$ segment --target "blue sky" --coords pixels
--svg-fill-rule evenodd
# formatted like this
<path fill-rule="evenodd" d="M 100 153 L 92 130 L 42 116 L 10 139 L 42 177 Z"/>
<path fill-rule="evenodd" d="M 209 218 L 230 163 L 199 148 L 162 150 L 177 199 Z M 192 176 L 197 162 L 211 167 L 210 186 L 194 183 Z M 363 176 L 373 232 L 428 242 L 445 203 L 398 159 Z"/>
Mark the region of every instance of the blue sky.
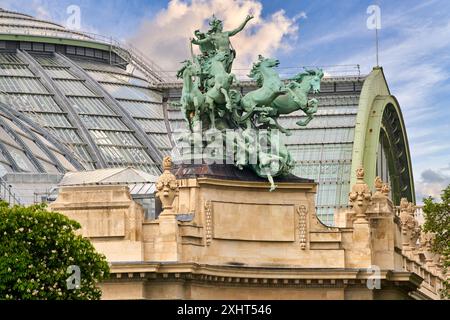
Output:
<path fill-rule="evenodd" d="M 392 93 L 398 98 L 404 114 L 410 145 L 418 200 L 427 194 L 438 195 L 441 189 L 450 183 L 450 1 L 440 0 L 367 1 L 345 0 L 316 1 L 312 0 L 258 1 L 205 0 L 175 1 L 170 4 L 166 1 L 114 0 L 0 0 L 0 7 L 22 12 L 64 24 L 68 16 L 66 9 L 71 4 L 79 5 L 81 11 L 81 29 L 87 31 L 115 37 L 134 43 L 155 61 L 167 69 L 174 68 L 166 61 L 181 61 L 187 50 L 186 40 L 196 26 L 206 27 L 206 18 L 214 13 L 225 20 L 225 26 L 234 27 L 250 9 L 258 17 L 250 28 L 233 42 L 238 49 L 242 65 L 246 65 L 260 53 L 269 54 L 280 59 L 282 67 L 311 65 L 360 64 L 363 73 L 367 73 L 375 65 L 374 31 L 366 28 L 367 12 L 368 5 L 377 4 L 381 9 L 380 52 L 380 63 L 383 67 Z M 166 45 L 171 50 L 161 50 Z"/>

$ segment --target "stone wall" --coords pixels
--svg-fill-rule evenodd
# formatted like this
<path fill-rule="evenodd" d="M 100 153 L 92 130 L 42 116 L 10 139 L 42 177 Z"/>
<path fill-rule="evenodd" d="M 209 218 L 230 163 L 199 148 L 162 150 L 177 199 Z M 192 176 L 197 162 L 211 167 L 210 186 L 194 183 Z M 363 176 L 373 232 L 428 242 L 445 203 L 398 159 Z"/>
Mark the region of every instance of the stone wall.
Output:
<path fill-rule="evenodd" d="M 340 227 L 330 227 L 322 224 L 316 217 L 314 199 L 317 185 L 313 183 L 281 182 L 275 192 L 268 192 L 268 183 L 258 181 L 240 181 L 203 177 L 177 179 L 171 174 L 169 165 L 157 184 L 157 195 L 161 200 L 163 211 L 157 220 L 143 221 L 143 209 L 132 200 L 125 186 L 86 186 L 62 188 L 56 202 L 51 205 L 51 209 L 62 212 L 83 224 L 82 234 L 91 239 L 97 249 L 105 254 L 112 265 L 111 279 L 101 284 L 104 299 L 413 299 L 438 299 L 444 277 L 438 256 L 430 252 L 431 235 L 421 234 L 412 215 L 414 206 L 403 199 L 400 216 L 396 215 L 385 185 L 379 185 L 373 195 L 363 180 L 364 172 L 359 172 L 357 181 L 349 195 L 351 209 L 339 213 Z M 180 222 L 179 214 L 185 217 Z"/>

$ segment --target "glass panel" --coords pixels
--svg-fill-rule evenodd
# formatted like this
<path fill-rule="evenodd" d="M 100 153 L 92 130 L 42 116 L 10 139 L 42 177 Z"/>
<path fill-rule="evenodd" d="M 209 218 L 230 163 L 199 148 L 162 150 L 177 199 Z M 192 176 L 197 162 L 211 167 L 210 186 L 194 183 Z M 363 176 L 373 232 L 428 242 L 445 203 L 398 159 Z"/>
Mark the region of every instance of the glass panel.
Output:
<path fill-rule="evenodd" d="M 30 93 L 44 93 L 42 94 L 48 93 L 47 91 L 37 79 L 33 78 L 22 78 L 6 76 L 2 76 L 0 83 L 0 90 L 3 91 L 10 92 L 15 93 L 13 92 Z"/>
<path fill-rule="evenodd" d="M 56 58 L 52 56 L 45 56 L 37 54 L 32 54 L 33 58 L 40 64 L 43 66 L 49 66 L 60 67 L 64 67 L 64 64 Z"/>
<path fill-rule="evenodd" d="M 84 114 L 107 115 L 115 115 L 110 109 L 102 100 L 103 99 L 95 98 L 72 97 L 68 97 L 68 98 L 76 112 L 80 114 Z"/>
<path fill-rule="evenodd" d="M 57 85 L 65 95 L 86 96 L 95 96 L 95 94 L 91 91 L 84 85 L 82 81 L 60 80 L 54 80 Z"/>
<path fill-rule="evenodd" d="M 51 78 L 70 79 L 76 79 L 74 75 L 73 75 L 65 68 L 51 68 L 47 67 L 46 66 L 45 71 Z"/>
<path fill-rule="evenodd" d="M 26 76 L 34 76 L 34 75 L 26 66 L 18 65 L 0 65 L 0 75 L 7 75 Z"/>
<path fill-rule="evenodd" d="M 163 108 L 161 104 L 146 103 L 131 101 L 120 100 L 120 104 L 134 117 L 142 118 L 159 119 L 164 119 Z M 180 114 L 181 116 L 181 111 Z"/>
<path fill-rule="evenodd" d="M 167 129 L 164 121 L 162 120 L 152 120 L 136 119 L 136 122 L 138 122 L 144 130 L 144 131 L 149 132 L 162 133 L 166 133 Z"/>
<path fill-rule="evenodd" d="M 18 143 L 11 137 L 1 126 L 0 129 L 0 139 L 1 143 L 6 143 L 14 146 L 19 147 Z"/>
<path fill-rule="evenodd" d="M 22 136 L 22 139 L 24 142 L 33 153 L 36 156 L 45 160 L 49 162 L 51 162 L 47 155 L 44 153 L 36 143 L 27 137 Z"/>
<path fill-rule="evenodd" d="M 62 111 L 53 99 L 52 96 L 46 95 L 39 95 L 17 94 L 11 94 L 5 95 L 0 93 L 0 101 L 1 101 L 11 106 L 14 106 L 17 110 L 22 111 L 30 111 L 35 112 L 39 111 L 54 112 L 62 112 Z"/>
<path fill-rule="evenodd" d="M 148 87 L 148 83 L 144 80 L 122 74 L 112 73 L 104 73 L 100 72 L 88 71 L 89 75 L 95 79 L 95 80 L 105 82 L 109 82 L 121 84 L 130 84 L 138 86 Z"/>
<path fill-rule="evenodd" d="M 88 129 L 96 129 L 113 130 L 117 130 L 130 131 L 122 122 L 119 118 L 108 117 L 96 116 L 91 116 L 81 115 L 80 117 L 81 119 Z"/>
<path fill-rule="evenodd" d="M 341 142 L 346 143 L 353 142 L 354 128 L 328 128 L 324 129 L 312 129 L 290 130 L 293 134 L 292 136 L 286 137 L 285 144 L 309 144 L 330 143 L 334 143 Z"/>
<path fill-rule="evenodd" d="M 159 148 L 172 148 L 169 138 L 167 134 L 149 134 L 150 140 Z"/>
<path fill-rule="evenodd" d="M 0 162 L 0 177 L 2 177 L 9 172 L 12 172 L 12 168 L 8 165 L 2 162 Z"/>
<path fill-rule="evenodd" d="M 24 65 L 24 63 L 16 54 L 10 53 L 1 53 L 0 56 L 0 64 L 20 64 Z"/>
<path fill-rule="evenodd" d="M 113 97 L 121 99 L 136 100 L 154 102 L 161 102 L 161 95 L 160 95 L 149 90 L 144 89 L 137 87 L 123 86 L 119 85 L 107 84 L 101 84 Z"/>
<path fill-rule="evenodd" d="M 9 151 L 12 157 L 15 161 L 20 169 L 21 169 L 27 172 L 32 172 L 37 171 L 25 154 L 24 152 L 18 149 L 5 145 L 5 146 Z"/>

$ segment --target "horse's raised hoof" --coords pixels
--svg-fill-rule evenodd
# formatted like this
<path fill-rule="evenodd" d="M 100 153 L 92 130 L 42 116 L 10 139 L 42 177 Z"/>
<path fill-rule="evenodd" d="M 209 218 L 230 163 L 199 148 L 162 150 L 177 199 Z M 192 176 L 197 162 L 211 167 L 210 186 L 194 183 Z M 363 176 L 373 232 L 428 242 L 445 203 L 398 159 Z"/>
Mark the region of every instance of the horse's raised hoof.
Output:
<path fill-rule="evenodd" d="M 276 190 L 277 186 L 278 185 L 271 185 L 270 190 L 268 191 L 272 192 Z"/>
<path fill-rule="evenodd" d="M 288 130 L 285 130 L 284 132 L 286 136 L 291 136 L 292 134 L 292 132 Z"/>

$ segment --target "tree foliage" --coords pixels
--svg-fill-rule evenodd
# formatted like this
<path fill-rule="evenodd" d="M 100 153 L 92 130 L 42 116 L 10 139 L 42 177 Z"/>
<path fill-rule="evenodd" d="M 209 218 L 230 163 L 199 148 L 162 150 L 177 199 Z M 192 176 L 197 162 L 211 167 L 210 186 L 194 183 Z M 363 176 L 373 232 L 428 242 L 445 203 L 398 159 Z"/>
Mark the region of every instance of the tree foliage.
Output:
<path fill-rule="evenodd" d="M 102 291 L 95 285 L 109 275 L 109 267 L 105 257 L 96 252 L 90 241 L 75 233 L 81 226 L 76 222 L 59 213 L 46 211 L 45 205 L 36 205 L 28 207 L 18 206 L 11 208 L 4 202 L 0 202 L 0 299 L 99 299 Z M 73 265 L 78 266 L 81 272 L 80 279 L 80 286 L 76 289 L 67 282 L 73 283 L 68 267 Z"/>
<path fill-rule="evenodd" d="M 433 198 L 431 197 L 424 199 L 424 206 L 423 210 L 425 215 L 425 222 L 423 227 L 424 231 L 433 233 L 435 235 L 433 243 L 433 251 L 440 254 L 443 260 L 444 274 L 448 269 L 450 265 L 450 185 L 445 189 L 444 189 L 441 195 L 441 202 L 435 202 Z M 447 280 L 444 285 L 443 296 L 450 299 L 450 286 Z"/>

